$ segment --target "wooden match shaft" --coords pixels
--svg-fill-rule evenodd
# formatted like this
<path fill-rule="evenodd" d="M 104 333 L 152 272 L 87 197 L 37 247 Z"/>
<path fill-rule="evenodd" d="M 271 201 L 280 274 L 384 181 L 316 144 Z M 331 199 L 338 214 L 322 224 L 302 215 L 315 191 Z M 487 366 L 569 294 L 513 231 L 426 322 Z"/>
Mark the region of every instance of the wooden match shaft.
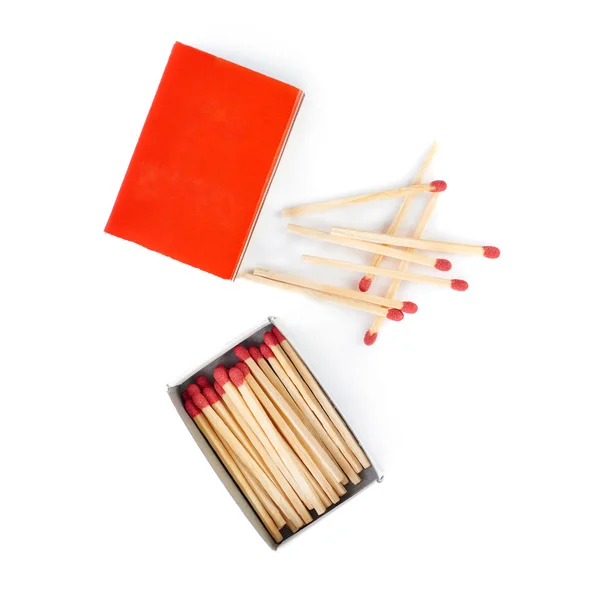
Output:
<path fill-rule="evenodd" d="M 282 214 L 285 216 L 295 216 L 310 213 L 324 211 L 345 206 L 392 198 L 409 194 L 414 194 L 425 193 L 435 191 L 436 187 L 431 184 L 422 184 L 388 190 L 380 192 L 333 200 L 303 205 L 284 209 Z"/>
<path fill-rule="evenodd" d="M 406 271 L 400 271 L 393 269 L 388 269 L 344 261 L 309 255 L 302 255 L 301 260 L 305 262 L 357 272 L 375 275 L 379 275 L 394 279 L 434 284 L 437 285 L 450 288 L 452 285 L 452 279 L 438 277 L 419 274 Z"/>
<path fill-rule="evenodd" d="M 245 432 L 227 409 L 224 403 L 219 401 L 211 405 L 213 408 L 253 458 L 263 469 L 266 475 L 270 477 L 274 484 L 276 484 L 266 465 L 260 456 L 255 447 L 250 441 Z"/>
<path fill-rule="evenodd" d="M 287 404 L 298 416 L 311 433 L 316 434 L 308 421 L 295 403 L 287 390 L 276 375 L 273 370 L 264 357 L 260 356 L 260 357 L 253 358 L 256 364 L 274 387 L 285 400 Z M 263 385 L 263 389 L 269 394 L 269 390 Z M 247 363 L 252 371 L 252 367 L 248 361 Z M 258 348 L 255 349 L 259 352 Z"/>
<path fill-rule="evenodd" d="M 343 237 L 368 241 L 393 246 L 446 253 L 462 254 L 478 256 L 484 256 L 486 248 L 482 246 L 420 239 L 379 233 L 340 227 L 333 227 L 331 230 L 332 235 L 339 235 Z"/>
<path fill-rule="evenodd" d="M 315 291 L 310 289 L 265 278 L 246 273 L 238 277 L 239 278 L 250 280 L 265 285 L 310 296 L 322 301 L 336 304 L 356 310 L 387 318 L 389 311 L 388 309 L 360 301 Z"/>
<path fill-rule="evenodd" d="M 238 427 L 230 427 L 238 439 L 273 483 L 279 489 L 281 493 L 284 493 L 278 484 L 274 472 L 270 469 L 277 467 L 272 463 L 267 464 L 263 459 L 261 455 L 267 452 L 264 448 L 261 443 L 245 420 L 240 412 L 227 394 L 223 393 L 221 397 L 227 411 L 222 411 L 220 402 L 212 403 L 211 406 L 224 421 L 229 426 L 229 421 L 225 415 L 230 413 Z M 257 452 L 257 448 L 261 448 L 261 453 Z M 294 524 L 288 522 L 292 529 Z"/>
<path fill-rule="evenodd" d="M 354 290 L 322 283 L 298 276 L 258 268 L 254 270 L 253 274 L 260 277 L 294 285 L 331 295 L 340 296 L 380 306 L 402 310 L 404 307 L 404 302 L 393 299 L 388 299 Z"/>
<path fill-rule="evenodd" d="M 270 348 L 292 382 L 302 395 L 309 407 L 319 420 L 329 436 L 340 450 L 346 459 L 350 464 L 354 472 L 358 473 L 364 469 L 328 416 L 314 395 L 289 359 L 285 354 L 278 343 L 274 345 L 269 344 Z M 353 483 L 358 483 L 349 476 L 348 476 Z"/>
<path fill-rule="evenodd" d="M 439 194 L 435 193 L 430 197 L 417 225 L 413 233 L 412 237 L 417 238 L 421 236 L 430 217 L 436 205 Z M 402 281 L 403 280 L 393 280 L 390 285 L 386 294 L 387 299 L 394 297 Z M 377 317 L 373 322 L 368 332 L 371 335 L 378 333 L 384 321 L 384 319 Z M 403 271 L 407 269 L 409 265 L 407 261 L 403 261 L 398 264 L 397 271 Z"/>
<path fill-rule="evenodd" d="M 253 433 L 241 416 L 231 419 L 231 412 L 224 403 L 225 393 L 221 398 L 216 393 L 214 389 L 210 387 L 204 387 L 199 398 L 201 404 L 200 408 L 204 409 L 204 405 L 208 402 L 208 408 L 205 410 L 211 409 L 219 416 L 248 452 L 282 495 L 286 495 L 278 484 L 273 471 L 274 464 L 267 465 L 260 454 L 255 449 L 260 447 L 263 454 L 267 452 Z M 288 525 L 292 532 L 296 532 L 299 528 L 295 523 L 286 517 L 284 524 Z M 236 452 L 226 444 L 231 454 L 236 457 Z M 244 470 L 244 472 L 247 477 L 251 474 Z M 265 508 L 269 509 L 268 503 L 266 503 Z M 254 478 L 249 477 L 250 481 Z M 277 522 L 277 518 L 273 519 Z M 247 437 L 245 433 L 247 430 Z"/>
<path fill-rule="evenodd" d="M 244 378 L 243 383 L 237 387 L 257 421 L 295 482 L 294 488 L 300 497 L 310 508 L 314 508 L 317 514 L 323 514 L 326 509 L 308 480 L 293 458 L 292 450 L 279 432 L 278 432 L 256 396 Z"/>
<path fill-rule="evenodd" d="M 366 455 L 331 402 L 304 362 L 286 338 L 285 339 L 277 329 L 279 335 L 275 334 L 282 349 L 294 365 L 299 373 L 311 390 L 335 426 L 343 437 L 348 446 L 364 468 L 372 466 Z"/>
<path fill-rule="evenodd" d="M 236 459 L 231 455 L 222 441 L 211 427 L 206 417 L 201 412 L 193 418 L 197 425 L 247 499 L 275 541 L 280 543 L 283 539 L 279 530 L 285 523 L 274 503 L 271 507 L 279 516 L 277 523 L 264 504 L 265 499 L 271 500 L 266 493 L 247 479 L 242 468 L 243 463 L 240 459 Z"/>
<path fill-rule="evenodd" d="M 282 460 L 277 453 L 251 412 L 237 388 L 230 380 L 221 384 L 224 389 L 238 409 L 241 413 L 249 428 L 253 430 L 260 442 L 262 447 L 257 448 L 263 459 L 276 479 L 279 486 L 291 503 L 304 523 L 308 524 L 313 520 L 310 514 L 292 486 L 294 481 Z M 264 448 L 264 455 L 262 451 Z"/>
<path fill-rule="evenodd" d="M 339 502 L 339 497 L 298 439 L 289 425 L 278 411 L 268 396 L 263 390 L 253 376 L 249 375 L 247 378 L 250 387 L 257 397 L 277 427 L 295 452 L 300 461 L 303 466 L 305 465 L 310 475 L 309 481 L 313 484 L 312 479 L 314 479 L 314 484 L 323 489 L 327 495 L 326 498 L 330 499 L 329 504 Z"/>
<path fill-rule="evenodd" d="M 206 399 L 211 408 L 217 413 L 252 457 L 263 470 L 265 474 L 278 489 L 281 494 L 285 495 L 278 483 L 273 473 L 263 459 L 256 449 L 260 447 L 263 454 L 267 451 L 264 448 L 232 402 L 228 395 L 221 389 L 219 394 L 210 386 L 207 385 L 202 388 L 202 394 Z M 294 532 L 298 531 L 298 527 L 288 518 L 283 522 Z M 236 456 L 233 450 L 229 448 L 231 455 Z M 265 506 L 269 511 L 268 502 Z M 252 476 L 248 479 L 252 480 Z"/>
<path fill-rule="evenodd" d="M 302 520 L 286 496 L 279 491 L 279 490 L 264 473 L 260 467 L 233 434 L 212 408 L 208 407 L 202 411 L 215 431 L 221 436 L 238 456 L 282 511 L 286 518 L 290 520 L 296 527 L 301 528 L 304 524 Z"/>
<path fill-rule="evenodd" d="M 333 488 L 335 493 L 331 493 L 327 487 L 323 485 L 323 489 L 327 492 L 332 501 L 336 502 L 336 496 L 345 494 L 347 490 L 340 484 L 345 478 L 344 473 L 322 445 L 313 429 L 306 426 L 303 420 L 299 418 L 292 405 L 299 411 L 302 412 L 287 391 L 291 404 L 283 396 L 271 382 L 257 362 L 252 357 L 245 361 L 253 375 L 292 429 L 296 432 L 297 436 L 308 454 L 323 474 L 326 480 Z M 262 360 L 270 370 L 272 370 L 264 358 Z"/>
<path fill-rule="evenodd" d="M 427 266 L 435 267 L 437 259 L 427 256 L 393 248 L 379 244 L 359 240 L 355 240 L 339 236 L 335 236 L 329 233 L 292 224 L 288 224 L 287 230 L 308 237 L 344 246 L 390 257 Z"/>
<path fill-rule="evenodd" d="M 414 194 L 408 194 L 405 198 L 402 204 L 387 231 L 388 234 L 395 234 L 400 224 L 403 220 L 413 200 Z M 437 142 L 434 142 L 420 167 L 418 173 L 413 182 L 415 185 L 421 183 L 425 173 L 429 166 L 437 150 L 438 146 Z M 372 266 L 377 267 L 380 265 L 384 257 L 383 255 L 379 254 L 372 259 Z M 374 278 L 368 272 L 365 278 L 370 281 Z"/>
<path fill-rule="evenodd" d="M 331 438 L 326 430 L 317 417 L 313 412 L 303 396 L 295 386 L 275 353 L 271 351 L 272 356 L 268 357 L 268 361 L 284 384 L 313 427 L 317 432 L 321 440 L 332 455 L 344 473 L 352 483 L 358 483 L 360 479 L 342 452 Z"/>

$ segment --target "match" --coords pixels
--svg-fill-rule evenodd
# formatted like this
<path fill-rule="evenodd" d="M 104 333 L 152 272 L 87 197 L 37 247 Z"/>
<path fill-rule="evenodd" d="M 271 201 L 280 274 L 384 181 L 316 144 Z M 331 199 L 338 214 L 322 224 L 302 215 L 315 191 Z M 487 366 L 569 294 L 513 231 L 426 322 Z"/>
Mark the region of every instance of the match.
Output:
<path fill-rule="evenodd" d="M 458 291 L 464 291 L 468 289 L 468 283 L 460 279 L 448 279 L 392 269 L 388 269 L 360 264 L 344 261 L 309 255 L 302 255 L 301 260 L 308 263 L 337 268 L 356 272 L 365 273 L 368 275 L 378 275 L 394 279 L 432 284 L 452 289 Z"/>
<path fill-rule="evenodd" d="M 283 538 L 276 523 L 267 510 L 256 493 L 256 490 L 245 477 L 240 467 L 241 461 L 237 462 L 230 454 L 221 440 L 212 428 L 200 409 L 195 405 L 191 399 L 187 399 L 184 403 L 185 408 L 188 414 L 194 421 L 232 477 L 242 492 L 246 497 L 275 542 L 281 542 Z M 263 494 L 263 498 L 269 497 Z"/>
<path fill-rule="evenodd" d="M 342 470 L 346 478 L 339 483 L 345 484 L 349 480 L 356 484 L 360 481 L 356 473 L 341 451 L 330 437 L 318 418 L 312 411 L 302 394 L 295 386 L 283 367 L 267 344 L 262 343 L 259 349 L 288 390 L 296 403 L 300 408 L 323 443 L 328 451 Z"/>
<path fill-rule="evenodd" d="M 430 183 L 416 185 L 363 195 L 303 205 L 290 208 L 284 209 L 282 214 L 285 216 L 296 216 L 316 212 L 320 212 L 336 208 L 380 200 L 388 199 L 409 194 L 414 195 L 422 193 L 435 192 L 441 192 L 445 190 L 447 186 L 445 181 L 437 180 Z"/>
<path fill-rule="evenodd" d="M 234 367 L 229 370 L 229 376 L 232 382 L 238 389 L 252 413 L 296 484 L 292 485 L 307 507 L 314 508 L 317 514 L 323 514 L 326 509 L 322 502 L 298 465 L 293 459 L 292 450 L 275 427 L 252 390 L 246 382 L 246 377 L 250 370 L 245 363 L 240 363 L 240 367 Z"/>
<path fill-rule="evenodd" d="M 285 387 L 281 382 L 258 348 L 252 347 L 249 350 L 251 357 L 245 357 L 245 362 L 258 382 L 277 407 L 282 415 L 294 430 L 306 451 L 316 464 L 337 495 L 344 495 L 346 491 L 341 482 L 347 481 L 344 474 L 320 442 L 319 437 Z M 234 351 L 239 358 L 245 355 L 243 346 L 238 346 Z M 326 487 L 320 480 L 316 473 L 315 476 L 327 493 Z M 334 496 L 328 495 L 335 503 Z M 277 380 L 278 386 L 273 382 Z"/>
<path fill-rule="evenodd" d="M 330 467 L 331 460 L 316 439 L 311 439 L 312 445 L 316 450 L 311 456 L 310 445 L 306 448 L 301 444 L 302 434 L 297 427 L 298 435 L 292 429 L 299 418 L 290 417 L 291 407 L 289 401 L 280 413 L 269 396 L 269 385 L 265 390 L 254 377 L 254 367 L 259 368 L 257 363 L 248 350 L 242 346 L 238 346 L 233 350 L 236 355 L 250 370 L 251 375 L 245 375 L 250 387 L 272 419 L 274 423 L 283 435 L 316 482 L 328 497 L 332 503 L 337 503 L 340 498 L 334 488 L 333 483 L 337 486 L 338 480 L 335 474 L 340 473 L 338 468 L 335 473 Z M 324 473 L 329 472 L 330 480 Z M 316 463 L 321 462 L 321 469 Z M 295 405 L 290 396 L 290 402 Z M 265 359 L 261 356 L 261 362 Z M 281 401 L 281 405 L 286 403 Z"/>
<path fill-rule="evenodd" d="M 412 237 L 416 238 L 420 238 L 435 208 L 439 194 L 435 193 L 430 197 L 422 214 L 416 226 Z M 366 346 L 374 344 L 378 336 L 378 332 L 385 321 L 378 316 L 373 322 L 370 328 L 365 334 L 363 340 Z M 386 298 L 391 298 L 395 297 L 396 292 L 402 281 L 403 280 L 393 280 L 390 285 L 386 294 Z M 408 261 L 401 261 L 396 269 L 399 271 L 405 271 L 409 265 Z"/>
<path fill-rule="evenodd" d="M 341 287 L 318 282 L 302 277 L 289 274 L 285 274 L 263 269 L 254 269 L 253 275 L 260 277 L 294 285 L 320 292 L 336 296 L 340 296 L 388 308 L 394 308 L 409 314 L 417 313 L 418 308 L 414 302 L 404 302 L 393 299 L 389 299 L 359 292 Z"/>
<path fill-rule="evenodd" d="M 316 416 L 330 438 L 334 442 L 350 465 L 354 473 L 359 473 L 363 468 L 327 415 L 314 395 L 289 359 L 282 350 L 276 337 L 272 332 L 265 332 L 264 337 L 265 343 L 273 353 L 294 385 L 303 397 L 305 402 Z M 352 483 L 356 482 L 347 472 L 347 475 Z"/>
<path fill-rule="evenodd" d="M 404 317 L 404 313 L 396 308 L 389 309 L 369 304 L 369 303 L 315 291 L 306 288 L 256 276 L 248 273 L 238 277 L 273 287 L 310 296 L 323 301 L 336 304 L 356 310 L 368 313 L 395 321 L 401 321 Z"/>
<path fill-rule="evenodd" d="M 285 516 L 295 527 L 299 528 L 303 527 L 304 523 L 286 496 L 275 486 L 216 413 L 212 410 L 207 401 L 203 397 L 198 387 L 193 384 L 188 387 L 188 392 L 194 405 L 207 417 L 209 423 L 221 438 L 233 449 L 240 459 L 251 472 L 282 511 Z M 194 419 L 197 424 L 198 420 Z"/>
<path fill-rule="evenodd" d="M 374 243 L 337 236 L 328 233 L 288 223 L 287 230 L 307 237 L 373 253 L 379 255 L 386 256 L 408 262 L 433 267 L 441 271 L 447 271 L 451 269 L 451 263 L 446 259 L 432 257 Z"/>
<path fill-rule="evenodd" d="M 352 452 L 360 462 L 365 469 L 371 466 L 368 458 L 347 426 L 307 366 L 289 342 L 276 326 L 272 326 L 272 332 L 283 351 L 296 368 L 298 372 L 312 391 L 324 410 L 346 442 Z"/>
<path fill-rule="evenodd" d="M 478 256 L 494 259 L 500 257 L 500 251 L 497 247 L 491 246 L 481 246 L 419 239 L 378 233 L 339 227 L 334 227 L 330 230 L 332 235 L 338 235 L 347 238 L 373 242 L 393 246 L 417 249 L 421 250 L 457 254 L 462 254 Z"/>
<path fill-rule="evenodd" d="M 325 508 L 336 502 L 340 499 L 322 473 L 303 447 L 289 425 L 273 404 L 267 394 L 252 375 L 246 363 L 242 362 L 236 366 L 245 374 L 245 381 L 258 400 L 265 409 L 278 429 L 294 451 L 291 456 L 314 490 L 324 507 L 317 502 L 314 507 L 318 514 L 322 514 L 320 510 L 324 512 Z M 331 493 L 331 499 L 327 496 Z"/>
<path fill-rule="evenodd" d="M 401 205 L 387 231 L 388 234 L 395 234 L 397 230 L 407 213 L 411 205 L 414 198 L 414 194 L 407 194 Z M 438 146 L 437 142 L 434 142 L 428 152 L 419 169 L 418 173 L 413 181 L 413 185 L 420 184 L 437 150 Z M 373 278 L 372 274 L 368 273 L 360 280 L 358 288 L 362 292 L 367 292 L 371 285 Z M 379 267 L 384 257 L 383 255 L 379 254 L 372 259 L 371 267 Z"/>
<path fill-rule="evenodd" d="M 243 417 L 248 426 L 254 433 L 261 443 L 257 450 L 269 468 L 279 486 L 305 524 L 311 523 L 313 519 L 295 490 L 292 484 L 297 484 L 287 469 L 283 461 L 274 448 L 247 405 L 237 388 L 231 380 L 225 368 L 220 366 L 213 371 L 213 377 L 223 388 Z M 239 375 L 243 378 L 243 374 L 238 370 Z"/>

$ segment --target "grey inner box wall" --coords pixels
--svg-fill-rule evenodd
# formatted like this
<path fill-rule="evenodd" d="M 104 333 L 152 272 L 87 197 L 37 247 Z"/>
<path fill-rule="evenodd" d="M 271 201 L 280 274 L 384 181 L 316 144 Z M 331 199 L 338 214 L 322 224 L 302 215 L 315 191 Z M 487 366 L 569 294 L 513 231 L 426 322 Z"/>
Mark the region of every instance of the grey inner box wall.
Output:
<path fill-rule="evenodd" d="M 195 382 L 196 378 L 201 375 L 205 376 L 212 382 L 212 374 L 215 368 L 220 365 L 230 368 L 239 362 L 233 351 L 234 347 L 239 344 L 246 346 L 259 346 L 263 341 L 264 334 L 275 324 L 289 340 L 293 347 L 293 340 L 289 339 L 288 332 L 281 327 L 274 319 L 270 319 L 251 333 L 242 337 L 230 345 L 227 350 L 203 365 L 199 369 L 176 384 L 168 387 L 168 393 L 176 409 L 200 448 L 219 477 L 243 512 L 266 542 L 271 548 L 276 549 L 289 539 L 311 527 L 319 520 L 334 510 L 374 482 L 383 480 L 381 476 L 373 465 L 359 474 L 361 479 L 360 484 L 354 485 L 350 482 L 346 485 L 347 492 L 338 503 L 328 508 L 324 514 L 319 516 L 314 510 L 309 511 L 315 520 L 309 525 L 301 529 L 295 534 L 286 526 L 281 531 L 283 542 L 275 543 L 246 498 L 212 448 L 194 422 L 185 411 L 181 395 L 188 385 Z M 317 376 L 312 370 L 308 361 L 302 355 L 303 359 L 317 380 Z M 363 448 L 368 457 L 368 452 Z"/>

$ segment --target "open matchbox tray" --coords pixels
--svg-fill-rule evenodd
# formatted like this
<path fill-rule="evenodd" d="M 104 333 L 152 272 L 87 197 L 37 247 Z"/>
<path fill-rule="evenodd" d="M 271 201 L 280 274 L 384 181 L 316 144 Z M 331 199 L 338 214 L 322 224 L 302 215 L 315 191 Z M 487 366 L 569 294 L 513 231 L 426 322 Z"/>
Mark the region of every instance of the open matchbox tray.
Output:
<path fill-rule="evenodd" d="M 259 346 L 262 342 L 264 334 L 275 324 L 295 347 L 293 340 L 274 318 L 270 318 L 257 328 L 235 340 L 222 352 L 204 363 L 194 371 L 167 388 L 168 394 L 179 415 L 202 452 L 217 475 L 247 518 L 264 540 L 273 550 L 277 550 L 283 543 L 314 525 L 318 521 L 376 481 L 380 482 L 383 477 L 373 464 L 372 460 L 367 451 L 348 423 L 347 425 L 368 457 L 372 465 L 360 473 L 361 481 L 355 485 L 349 482 L 346 486 L 347 492 L 338 503 L 331 506 L 320 516 L 314 511 L 310 511 L 314 520 L 294 534 L 287 526 L 282 529 L 283 542 L 275 542 L 244 495 L 201 432 L 185 410 L 182 399 L 182 392 L 201 375 L 211 378 L 215 368 L 222 364 L 228 368 L 239 362 L 232 351 L 238 344 Z M 330 398 L 341 417 L 345 420 L 343 415 L 311 367 L 309 362 L 302 356 L 304 361 L 325 392 Z"/>

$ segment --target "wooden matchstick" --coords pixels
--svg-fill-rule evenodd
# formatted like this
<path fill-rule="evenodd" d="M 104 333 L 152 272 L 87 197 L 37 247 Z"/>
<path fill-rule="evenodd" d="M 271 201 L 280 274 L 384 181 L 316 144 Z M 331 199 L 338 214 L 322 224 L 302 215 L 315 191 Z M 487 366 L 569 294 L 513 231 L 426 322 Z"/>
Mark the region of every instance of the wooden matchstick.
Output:
<path fill-rule="evenodd" d="M 439 180 L 427 184 L 413 185 L 408 187 L 398 188 L 381 192 L 315 203 L 284 209 L 282 214 L 285 216 L 295 216 L 315 212 L 319 212 L 341 207 L 402 196 L 409 194 L 415 194 L 431 192 L 443 192 L 446 188 L 446 182 Z"/>
<path fill-rule="evenodd" d="M 197 385 L 188 386 L 189 393 L 186 389 L 185 393 L 189 399 L 191 391 L 202 409 L 207 401 L 209 406 L 223 421 L 275 486 L 283 493 L 269 467 L 255 449 L 260 446 L 264 452 L 266 452 L 243 419 L 237 421 L 231 414 L 222 401 L 222 397 L 217 395 L 214 389 L 206 385 L 209 381 L 203 375 L 196 378 Z M 289 520 L 284 520 L 283 525 L 279 523 L 276 515 L 271 515 L 280 528 L 287 523 L 291 530 L 295 532 L 299 529 Z M 251 484 L 256 480 L 246 468 L 242 470 Z M 204 384 L 204 388 L 201 391 L 201 395 L 195 394 L 195 387 L 201 387 L 197 384 Z M 229 447 L 227 443 L 223 440 L 226 446 L 234 458 L 238 457 L 234 450 Z M 270 507 L 268 501 L 262 503 L 269 512 Z M 247 436 L 245 431 L 248 431 Z"/>
<path fill-rule="evenodd" d="M 332 503 L 337 503 L 340 499 L 331 482 L 338 484 L 336 475 L 330 465 L 334 466 L 332 461 L 327 456 L 324 449 L 320 447 L 319 442 L 310 435 L 310 443 L 306 449 L 301 443 L 302 433 L 297 429 L 298 435 L 291 429 L 299 419 L 290 415 L 293 410 L 290 402 L 295 406 L 292 399 L 286 403 L 282 397 L 279 403 L 281 413 L 277 411 L 276 402 L 269 397 L 269 386 L 263 389 L 253 375 L 257 374 L 264 383 L 265 379 L 259 371 L 264 371 L 247 348 L 238 345 L 234 350 L 235 355 L 246 364 L 252 374 L 246 376 L 251 388 L 277 427 L 323 491 Z M 311 446 L 317 450 L 311 453 Z M 265 362 L 261 354 L 260 361 Z M 321 469 L 316 463 L 321 462 Z M 326 458 L 319 460 L 319 456 Z M 330 476 L 329 480 L 326 473 Z"/>
<path fill-rule="evenodd" d="M 288 390 L 315 430 L 318 434 L 320 439 L 331 454 L 346 476 L 352 483 L 357 484 L 360 480 L 356 472 L 341 450 L 338 447 L 309 405 L 304 397 L 294 384 L 281 363 L 271 348 L 266 344 L 260 344 L 260 351 L 267 360 Z"/>
<path fill-rule="evenodd" d="M 286 395 L 281 394 L 278 389 L 265 374 L 265 365 L 273 372 L 260 353 L 260 358 L 252 353 L 247 357 L 244 346 L 237 346 L 234 350 L 236 356 L 244 361 L 262 388 L 273 402 L 283 417 L 294 431 L 308 454 L 308 458 L 303 456 L 304 463 L 314 472 L 313 468 L 308 459 L 312 459 L 334 490 L 332 492 L 316 471 L 314 474 L 326 493 L 333 502 L 337 502 L 337 497 L 343 495 L 347 492 L 340 483 L 345 479 L 344 474 L 338 465 L 319 441 L 318 434 L 314 431 L 295 402 L 286 390 Z M 253 349 L 259 352 L 258 347 Z M 302 414 L 301 419 L 298 413 Z"/>
<path fill-rule="evenodd" d="M 316 435 L 310 424 L 296 405 L 286 388 L 283 385 L 261 353 L 258 347 L 251 346 L 247 349 L 251 358 L 276 390 L 284 399 L 289 407 L 295 412 L 312 434 Z M 263 389 L 269 394 L 269 389 L 262 385 Z M 245 359 L 253 373 L 252 365 Z"/>
<path fill-rule="evenodd" d="M 275 335 L 271 332 L 267 332 L 263 336 L 266 344 L 274 354 L 277 359 L 294 385 L 301 394 L 309 407 L 316 416 L 329 436 L 340 450 L 356 474 L 360 472 L 364 469 L 337 429 L 295 367 L 283 351 Z M 352 482 L 356 482 L 348 475 Z"/>
<path fill-rule="evenodd" d="M 203 434 L 252 506 L 259 517 L 275 541 L 279 543 L 283 539 L 279 531 L 286 523 L 276 506 L 257 481 L 252 476 L 250 472 L 236 455 L 231 454 L 225 443 L 217 435 L 200 409 L 193 404 L 192 400 L 188 398 L 184 404 L 189 415 L 196 423 Z"/>
<path fill-rule="evenodd" d="M 254 269 L 253 274 L 260 277 L 294 285 L 335 296 L 339 296 L 369 303 L 387 308 L 394 308 L 410 314 L 417 312 L 417 305 L 412 302 L 404 302 L 393 299 L 389 299 L 359 292 L 341 287 L 322 283 L 298 276 L 262 269 Z"/>
<path fill-rule="evenodd" d="M 289 425 L 278 411 L 267 395 L 250 372 L 248 372 L 245 379 L 250 389 L 267 412 L 275 424 L 294 452 L 290 453 L 293 458 L 324 506 L 327 507 L 333 503 L 339 501 L 339 497 L 335 492 L 322 473 L 303 447 Z M 327 488 L 332 494 L 334 499 L 330 500 L 323 490 L 323 486 Z M 241 369 L 242 364 L 246 369 L 250 368 L 243 362 L 237 366 Z M 320 508 L 319 504 L 315 504 L 314 509 L 319 513 Z"/>
<path fill-rule="evenodd" d="M 298 286 L 260 277 L 247 273 L 238 277 L 273 287 L 310 296 L 322 301 L 337 304 L 345 307 L 383 317 L 395 321 L 401 321 L 404 317 L 404 313 L 397 309 L 388 309 L 368 303 L 339 296 L 323 293 Z"/>
<path fill-rule="evenodd" d="M 272 482 L 279 490 L 283 494 L 284 492 L 278 484 L 272 468 L 276 469 L 276 465 L 271 462 L 267 465 L 262 457 L 267 452 L 231 399 L 219 383 L 214 381 L 214 391 L 223 402 L 227 410 L 233 417 L 235 422 L 238 424 L 244 435 L 240 441 L 244 447 L 255 460 Z M 219 406 L 218 403 L 214 403 L 213 396 L 209 390 L 210 386 L 202 390 L 203 395 L 206 394 L 207 399 L 213 409 Z M 294 533 L 298 528 L 287 518 L 286 523 Z M 197 378 L 197 382 L 202 379 L 209 381 L 202 376 Z M 256 449 L 260 448 L 260 454 Z"/>
<path fill-rule="evenodd" d="M 497 247 L 491 246 L 482 246 L 418 239 L 410 237 L 405 237 L 353 229 L 338 227 L 333 227 L 331 230 L 332 235 L 339 235 L 346 238 L 355 239 L 383 244 L 390 246 L 401 247 L 438 252 L 482 256 L 487 258 L 494 259 L 500 255 L 500 251 Z"/>
<path fill-rule="evenodd" d="M 272 332 L 280 346 L 311 390 L 353 453 L 364 468 L 369 468 L 371 464 L 366 455 L 332 403 L 297 352 L 277 327 L 273 326 Z"/>
<path fill-rule="evenodd" d="M 399 271 L 395 269 L 388 269 L 343 261 L 321 257 L 308 255 L 302 255 L 301 260 L 305 262 L 357 272 L 367 273 L 367 275 L 379 275 L 393 279 L 403 280 L 433 284 L 453 289 L 457 291 L 465 291 L 468 287 L 468 283 L 460 279 L 449 279 L 419 274 L 406 271 Z"/>
<path fill-rule="evenodd" d="M 279 456 L 265 433 L 246 404 L 244 399 L 236 387 L 231 381 L 225 367 L 219 366 L 213 372 L 214 379 L 221 385 L 244 418 L 249 427 L 260 441 L 261 445 L 257 450 L 274 476 L 279 486 L 305 524 L 312 522 L 312 518 L 293 486 L 296 482 L 289 472 L 280 456 Z"/>
<path fill-rule="evenodd" d="M 387 231 L 388 234 L 395 234 L 399 226 L 405 217 L 414 197 L 414 194 L 408 194 L 404 199 L 397 213 Z M 421 183 L 425 173 L 429 166 L 437 150 L 438 146 L 437 142 L 434 142 L 420 167 L 419 171 L 413 182 L 415 185 Z M 360 291 L 364 292 L 368 291 L 373 279 L 373 275 L 368 273 L 360 280 L 359 287 Z M 384 257 L 383 255 L 379 254 L 373 258 L 371 265 L 377 268 L 381 263 Z"/>
<path fill-rule="evenodd" d="M 219 435 L 236 453 L 242 461 L 282 511 L 286 518 L 290 520 L 296 528 L 301 528 L 305 524 L 288 499 L 270 480 L 221 419 L 209 405 L 208 402 L 202 403 L 202 394 L 197 387 L 194 389 L 187 388 L 194 405 L 201 410 L 206 417 L 213 428 Z"/>
<path fill-rule="evenodd" d="M 416 226 L 412 237 L 417 238 L 421 236 L 430 217 L 437 203 L 438 193 L 433 193 L 430 198 Z M 380 329 L 383 324 L 383 320 L 378 316 L 373 322 L 370 328 L 366 333 L 364 337 L 364 343 L 371 346 L 376 340 Z M 403 280 L 393 280 L 390 285 L 386 294 L 387 299 L 395 296 L 396 292 L 402 281 Z M 396 269 L 399 271 L 407 270 L 409 263 L 405 261 L 401 261 Z"/>
<path fill-rule="evenodd" d="M 451 263 L 447 259 L 435 258 L 405 250 L 401 250 L 370 242 L 361 241 L 333 235 L 329 233 L 292 224 L 288 224 L 287 230 L 304 236 L 344 246 L 394 258 L 401 260 L 426 266 L 430 266 L 441 271 L 447 271 L 451 269 Z"/>
<path fill-rule="evenodd" d="M 293 458 L 292 449 L 277 430 L 246 380 L 250 372 L 248 367 L 245 363 L 241 363 L 229 370 L 229 376 L 232 382 L 238 389 L 250 410 L 295 482 L 293 486 L 300 497 L 308 507 L 314 508 L 317 514 L 323 514 L 326 509 L 308 480 Z"/>
<path fill-rule="evenodd" d="M 232 413 L 221 400 L 221 398 L 210 385 L 207 378 L 203 376 L 196 377 L 196 383 L 201 390 L 204 397 L 208 400 L 209 404 L 225 423 L 254 459 L 271 479 L 275 483 L 274 477 L 270 473 L 266 465 L 255 448 L 261 443 L 255 438 L 253 445 L 246 432 L 250 429 L 241 416 L 236 419 Z"/>

